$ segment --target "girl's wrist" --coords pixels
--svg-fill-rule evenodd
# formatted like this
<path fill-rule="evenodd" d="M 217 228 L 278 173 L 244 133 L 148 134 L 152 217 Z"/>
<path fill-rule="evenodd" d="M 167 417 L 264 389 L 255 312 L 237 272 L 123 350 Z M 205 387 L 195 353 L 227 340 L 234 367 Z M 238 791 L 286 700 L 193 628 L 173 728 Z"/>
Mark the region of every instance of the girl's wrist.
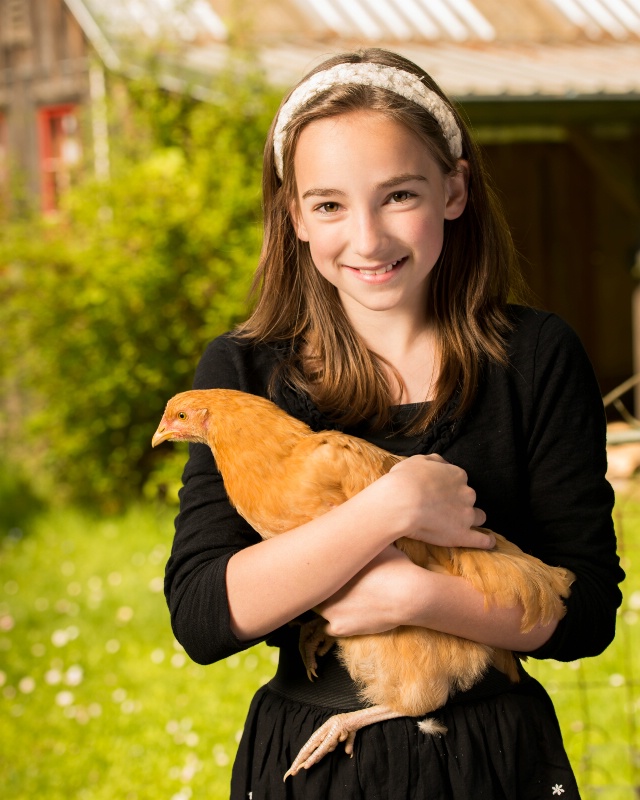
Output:
<path fill-rule="evenodd" d="M 374 482 L 353 498 L 349 502 L 363 502 L 363 521 L 366 517 L 368 526 L 374 536 L 378 539 L 381 549 L 393 543 L 406 534 L 408 529 L 405 524 L 397 502 L 397 492 L 386 474 Z"/>
<path fill-rule="evenodd" d="M 370 488 L 376 497 L 373 508 L 377 520 L 384 523 L 387 534 L 386 539 L 386 544 L 391 544 L 404 536 L 409 536 L 415 528 L 415 523 L 410 512 L 411 505 L 403 495 L 403 491 L 394 475 L 387 473 L 372 484 Z"/>
<path fill-rule="evenodd" d="M 399 624 L 425 627 L 425 620 L 430 617 L 432 587 L 429 570 L 411 563 L 412 569 L 407 569 L 404 584 L 402 588 L 402 609 L 403 620 Z"/>

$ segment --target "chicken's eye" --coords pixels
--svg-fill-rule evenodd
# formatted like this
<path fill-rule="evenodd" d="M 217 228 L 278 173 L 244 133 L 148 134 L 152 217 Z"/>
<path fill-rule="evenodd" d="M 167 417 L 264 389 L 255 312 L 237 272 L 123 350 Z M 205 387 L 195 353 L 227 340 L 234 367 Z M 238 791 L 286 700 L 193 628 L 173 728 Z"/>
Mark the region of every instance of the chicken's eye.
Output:
<path fill-rule="evenodd" d="M 186 420 L 187 418 L 187 416 L 186 412 L 182 411 L 177 414 L 178 419 L 182 420 Z"/>

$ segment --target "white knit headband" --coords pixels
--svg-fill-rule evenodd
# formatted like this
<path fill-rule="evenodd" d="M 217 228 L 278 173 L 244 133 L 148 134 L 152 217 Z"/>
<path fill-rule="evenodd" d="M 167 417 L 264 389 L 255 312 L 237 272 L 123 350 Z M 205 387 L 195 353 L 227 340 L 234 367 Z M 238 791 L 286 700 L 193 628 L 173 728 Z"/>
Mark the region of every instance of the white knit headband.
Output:
<path fill-rule="evenodd" d="M 314 74 L 302 84 L 295 89 L 280 110 L 274 130 L 273 141 L 276 171 L 281 180 L 283 173 L 283 142 L 286 128 L 296 113 L 310 100 L 317 95 L 337 85 L 356 84 L 386 89 L 404 97 L 427 110 L 437 121 L 447 142 L 451 155 L 456 159 L 462 156 L 462 140 L 461 133 L 451 109 L 439 95 L 423 84 L 419 77 L 411 73 L 393 67 L 369 63 L 344 63 Z"/>

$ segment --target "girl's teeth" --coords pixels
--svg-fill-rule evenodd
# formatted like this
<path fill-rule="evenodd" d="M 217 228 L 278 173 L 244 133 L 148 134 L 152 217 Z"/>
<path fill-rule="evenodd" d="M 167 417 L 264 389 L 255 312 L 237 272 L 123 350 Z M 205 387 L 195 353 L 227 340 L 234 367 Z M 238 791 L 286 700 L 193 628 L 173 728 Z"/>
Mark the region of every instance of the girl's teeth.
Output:
<path fill-rule="evenodd" d="M 376 270 L 363 269 L 359 269 L 360 274 L 374 275 L 376 276 L 384 274 L 392 270 L 394 266 L 398 264 L 400 260 L 398 260 L 386 266 L 380 268 Z"/>

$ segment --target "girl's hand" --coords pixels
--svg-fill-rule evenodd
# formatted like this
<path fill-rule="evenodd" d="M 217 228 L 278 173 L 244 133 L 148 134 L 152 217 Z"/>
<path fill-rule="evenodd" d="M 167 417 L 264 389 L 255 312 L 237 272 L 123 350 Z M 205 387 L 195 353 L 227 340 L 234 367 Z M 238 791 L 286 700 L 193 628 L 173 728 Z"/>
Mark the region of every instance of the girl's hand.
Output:
<path fill-rule="evenodd" d="M 409 578 L 417 570 L 427 572 L 411 562 L 408 557 L 394 546 L 390 545 L 386 548 L 337 592 L 313 609 L 329 622 L 325 632 L 334 637 L 380 633 L 394 628 L 404 623 L 400 615 L 406 608 L 407 600 L 404 596 Z"/>
<path fill-rule="evenodd" d="M 467 484 L 467 475 L 464 470 L 445 461 L 441 456 L 434 454 L 426 456 L 417 455 L 404 460 L 393 467 L 389 473 L 379 480 L 380 485 L 386 482 L 386 502 L 390 503 L 399 526 L 399 535 L 446 547 L 475 547 L 488 550 L 495 545 L 495 537 L 471 529 L 483 525 L 486 520 L 486 513 L 475 506 L 476 492 Z"/>

